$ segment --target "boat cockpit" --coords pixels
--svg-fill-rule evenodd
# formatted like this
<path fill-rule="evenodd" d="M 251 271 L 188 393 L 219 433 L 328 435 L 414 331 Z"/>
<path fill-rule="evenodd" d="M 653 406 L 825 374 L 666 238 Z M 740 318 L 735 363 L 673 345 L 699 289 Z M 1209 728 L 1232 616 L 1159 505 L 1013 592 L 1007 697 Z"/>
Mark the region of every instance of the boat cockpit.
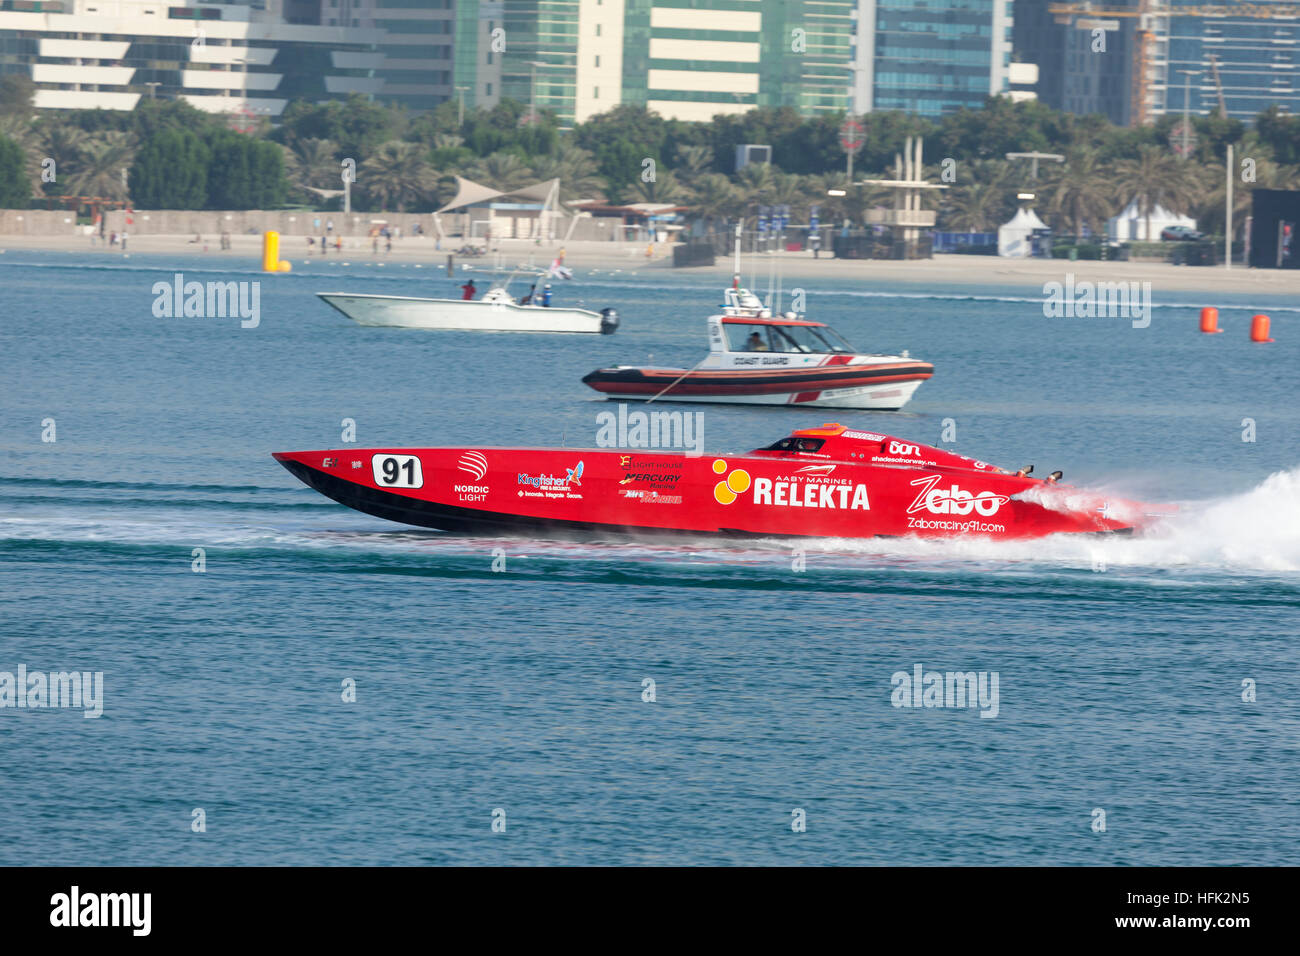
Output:
<path fill-rule="evenodd" d="M 854 354 L 854 349 L 828 326 L 810 323 L 793 323 L 776 320 L 770 323 L 749 321 L 745 322 L 729 322 L 724 319 L 723 325 L 727 338 L 727 350 L 734 352 L 765 352 L 819 354 Z"/>

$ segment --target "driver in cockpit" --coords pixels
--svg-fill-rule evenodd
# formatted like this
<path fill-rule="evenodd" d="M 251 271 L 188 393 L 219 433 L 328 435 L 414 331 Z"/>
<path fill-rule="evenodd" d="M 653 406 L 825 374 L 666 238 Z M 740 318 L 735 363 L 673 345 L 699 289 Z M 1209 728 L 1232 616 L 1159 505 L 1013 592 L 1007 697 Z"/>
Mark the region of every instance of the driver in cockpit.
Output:
<path fill-rule="evenodd" d="M 746 342 L 746 347 L 748 351 L 769 351 L 769 347 L 764 342 L 759 332 L 755 331 L 748 338 Z"/>

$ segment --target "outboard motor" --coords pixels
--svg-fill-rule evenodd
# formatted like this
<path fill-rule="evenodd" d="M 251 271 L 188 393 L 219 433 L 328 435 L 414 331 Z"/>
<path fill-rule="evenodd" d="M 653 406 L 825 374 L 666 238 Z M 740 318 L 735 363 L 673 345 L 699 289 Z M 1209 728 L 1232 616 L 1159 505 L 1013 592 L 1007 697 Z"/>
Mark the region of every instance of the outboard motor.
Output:
<path fill-rule="evenodd" d="M 612 334 L 618 328 L 619 322 L 618 312 L 613 308 L 607 307 L 600 310 L 601 321 L 600 324 L 600 330 L 601 334 Z"/>

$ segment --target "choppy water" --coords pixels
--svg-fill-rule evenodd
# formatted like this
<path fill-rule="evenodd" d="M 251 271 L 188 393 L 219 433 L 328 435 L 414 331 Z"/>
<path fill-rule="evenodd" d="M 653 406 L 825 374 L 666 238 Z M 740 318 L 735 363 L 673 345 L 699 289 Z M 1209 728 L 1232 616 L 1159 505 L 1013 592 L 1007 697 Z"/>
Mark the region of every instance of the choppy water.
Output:
<path fill-rule="evenodd" d="M 434 268 L 310 263 L 285 276 L 259 277 L 252 262 L 7 253 L 0 262 L 0 669 L 103 671 L 105 714 L 0 709 L 0 831 L 0 863 L 1297 863 L 1300 558 L 1300 329 L 1291 300 L 1153 292 L 1157 305 L 1149 329 L 1118 319 L 1044 319 L 1038 288 L 934 290 L 846 281 L 804 283 L 810 311 L 863 348 L 907 349 L 938 367 L 903 414 L 702 407 L 708 451 L 744 451 L 801 426 L 837 419 L 933 444 L 952 418 L 960 451 L 1002 464 L 1064 470 L 1071 481 L 1183 505 L 1181 515 L 1144 538 L 1020 542 L 825 541 L 810 548 L 801 574 L 786 543 L 482 540 L 415 531 L 351 512 L 302 487 L 268 457 L 272 450 L 340 445 L 341 419 L 354 418 L 361 444 L 593 444 L 601 402 L 578 381 L 590 369 L 618 362 L 694 363 L 705 351 L 703 324 L 720 291 L 696 276 L 580 272 L 560 300 L 619 307 L 624 327 L 613 337 L 474 335 L 357 328 L 310 294 L 333 289 L 443 295 L 455 284 Z M 243 330 L 236 319 L 155 319 L 151 287 L 180 270 L 193 279 L 262 279 L 261 325 Z M 892 674 L 925 670 L 997 672 L 998 710 L 892 707 Z M 1256 310 L 1273 315 L 1275 344 L 1249 344 L 1245 324 Z M 1200 305 L 1218 305 L 1226 335 L 1197 334 Z M 791 832 L 791 809 L 807 811 L 807 833 Z M 207 833 L 191 832 L 193 809 L 206 810 Z M 493 809 L 506 811 L 506 833 L 491 832 Z M 192 572 L 193 548 L 205 549 L 206 573 Z M 340 700 L 345 678 L 356 680 L 356 703 Z M 45 418 L 55 419 L 57 442 L 41 442 Z M 492 571 L 493 547 L 505 549 L 506 571 Z M 1091 830 L 1095 808 L 1106 810 L 1106 833 Z M 1258 700 L 1243 702 L 1243 680 L 1256 681 Z"/>

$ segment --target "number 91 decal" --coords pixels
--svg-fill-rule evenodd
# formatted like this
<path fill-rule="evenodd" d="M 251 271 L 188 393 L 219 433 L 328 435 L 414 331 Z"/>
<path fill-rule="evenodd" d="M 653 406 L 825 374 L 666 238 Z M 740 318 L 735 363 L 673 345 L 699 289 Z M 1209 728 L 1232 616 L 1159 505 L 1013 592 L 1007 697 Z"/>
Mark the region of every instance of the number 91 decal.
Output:
<path fill-rule="evenodd" d="M 377 454 L 372 457 L 372 472 L 375 483 L 381 487 L 389 487 L 415 489 L 421 488 L 423 484 L 421 465 L 419 458 L 413 455 Z"/>

